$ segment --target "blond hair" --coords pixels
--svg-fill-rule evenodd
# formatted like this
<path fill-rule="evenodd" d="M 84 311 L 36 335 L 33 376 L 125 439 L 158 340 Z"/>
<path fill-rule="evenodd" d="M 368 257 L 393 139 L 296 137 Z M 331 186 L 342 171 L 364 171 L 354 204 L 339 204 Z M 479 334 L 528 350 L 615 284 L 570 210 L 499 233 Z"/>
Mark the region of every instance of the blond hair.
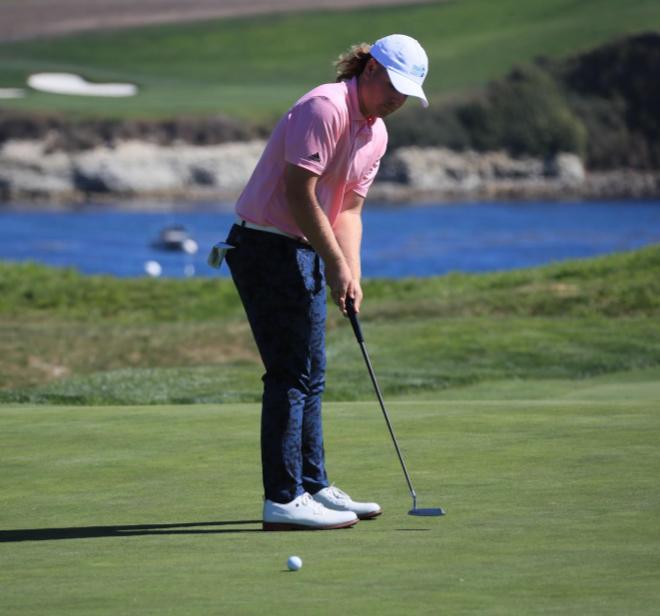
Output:
<path fill-rule="evenodd" d="M 340 55 L 338 59 L 334 64 L 336 71 L 336 81 L 338 82 L 350 79 L 361 74 L 369 60 L 372 57 L 370 53 L 371 45 L 363 42 L 352 46 L 348 51 Z"/>

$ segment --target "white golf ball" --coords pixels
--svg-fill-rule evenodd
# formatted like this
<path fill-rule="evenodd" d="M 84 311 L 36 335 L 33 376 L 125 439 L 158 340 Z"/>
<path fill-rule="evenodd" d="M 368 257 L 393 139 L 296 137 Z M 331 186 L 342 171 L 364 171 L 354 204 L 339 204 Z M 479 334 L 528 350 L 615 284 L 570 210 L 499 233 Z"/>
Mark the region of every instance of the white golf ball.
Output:
<path fill-rule="evenodd" d="M 159 277 L 162 272 L 162 267 L 157 261 L 151 260 L 144 263 L 144 267 L 145 271 L 149 276 L 154 277 Z"/>
<path fill-rule="evenodd" d="M 295 571 L 299 570 L 302 566 L 302 561 L 300 557 L 296 556 L 292 556 L 288 558 L 287 565 L 290 571 Z"/>

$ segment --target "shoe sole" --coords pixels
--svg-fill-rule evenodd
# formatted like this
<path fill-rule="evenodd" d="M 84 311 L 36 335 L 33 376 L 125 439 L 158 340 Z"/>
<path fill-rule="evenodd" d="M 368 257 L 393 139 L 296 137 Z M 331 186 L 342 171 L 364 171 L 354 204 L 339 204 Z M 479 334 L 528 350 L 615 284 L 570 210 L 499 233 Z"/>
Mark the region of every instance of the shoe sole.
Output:
<path fill-rule="evenodd" d="M 359 520 L 365 520 L 372 519 L 381 515 L 382 513 L 382 509 L 375 512 L 368 513 L 366 514 L 358 515 Z"/>
<path fill-rule="evenodd" d="M 341 524 L 326 526 L 311 526 L 299 524 L 286 523 L 264 522 L 262 524 L 262 531 L 303 531 L 308 530 L 312 531 L 321 530 L 332 530 L 353 527 L 360 519 L 356 519 Z"/>

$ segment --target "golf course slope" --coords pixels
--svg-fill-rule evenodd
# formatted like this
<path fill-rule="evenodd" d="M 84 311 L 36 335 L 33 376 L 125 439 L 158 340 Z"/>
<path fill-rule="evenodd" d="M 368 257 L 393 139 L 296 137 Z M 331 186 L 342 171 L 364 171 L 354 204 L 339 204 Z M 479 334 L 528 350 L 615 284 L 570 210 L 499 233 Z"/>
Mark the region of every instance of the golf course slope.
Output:
<path fill-rule="evenodd" d="M 461 274 L 397 280 L 373 279 L 364 281 L 365 302 L 359 318 L 384 395 L 405 400 L 462 396 L 466 387 L 516 379 L 543 382 L 556 380 L 573 382 L 576 389 L 587 378 L 660 366 L 660 276 L 660 245 L 593 259 L 561 262 L 538 268 L 480 275 Z M 59 269 L 31 263 L 0 263 L 0 402 L 79 404 L 151 404 L 259 402 L 261 393 L 261 362 L 231 279 L 120 279 L 107 276 L 84 276 L 72 269 Z M 373 391 L 349 323 L 330 305 L 327 344 L 328 367 L 326 401 L 373 400 Z"/>

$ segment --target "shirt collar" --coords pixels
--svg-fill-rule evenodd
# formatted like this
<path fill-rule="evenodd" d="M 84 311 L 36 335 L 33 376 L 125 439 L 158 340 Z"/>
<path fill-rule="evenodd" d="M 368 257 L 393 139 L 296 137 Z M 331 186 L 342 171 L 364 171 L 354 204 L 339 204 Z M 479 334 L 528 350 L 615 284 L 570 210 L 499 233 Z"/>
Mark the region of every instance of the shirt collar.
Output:
<path fill-rule="evenodd" d="M 354 77 L 349 80 L 346 83 L 348 91 L 349 109 L 351 120 L 365 123 L 372 127 L 377 117 L 371 116 L 365 117 L 360 109 L 358 93 L 358 84 L 357 77 Z"/>

